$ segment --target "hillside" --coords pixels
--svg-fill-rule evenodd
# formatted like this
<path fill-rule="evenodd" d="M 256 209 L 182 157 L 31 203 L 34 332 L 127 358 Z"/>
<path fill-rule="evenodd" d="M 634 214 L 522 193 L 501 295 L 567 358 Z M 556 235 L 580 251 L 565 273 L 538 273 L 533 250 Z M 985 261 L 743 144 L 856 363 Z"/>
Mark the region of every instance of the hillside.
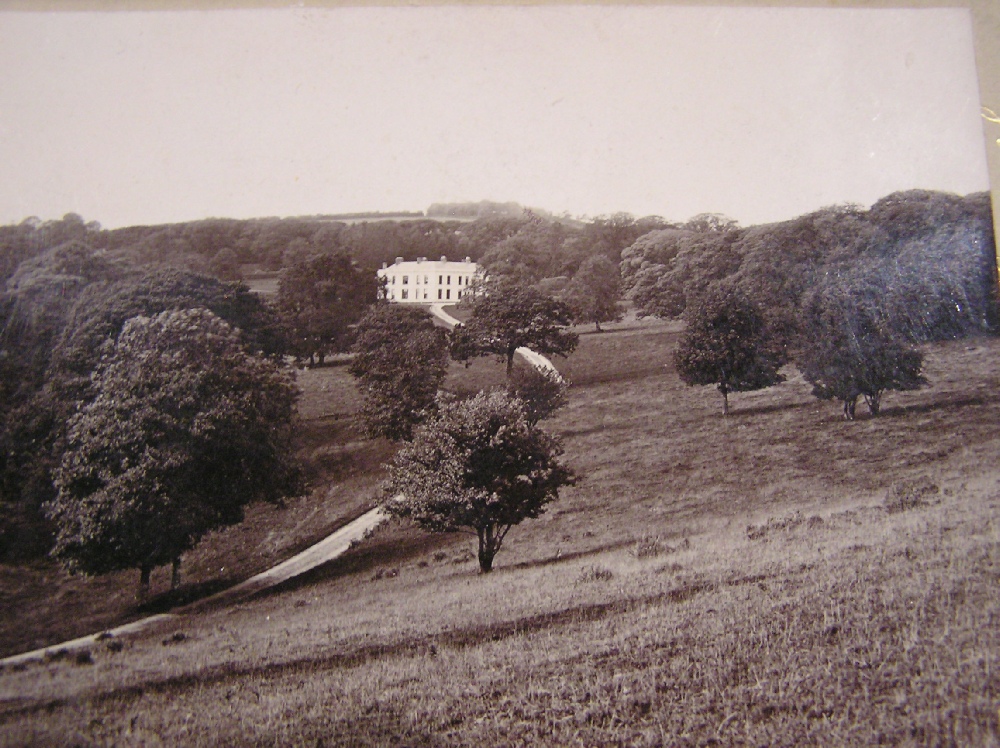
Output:
<path fill-rule="evenodd" d="M 668 362 L 678 334 L 675 325 L 647 321 L 617 325 L 611 333 L 583 335 L 576 354 L 555 362 L 573 383 L 569 405 L 548 426 L 563 437 L 567 461 L 582 477 L 543 517 L 514 528 L 490 576 L 477 575 L 469 536 L 430 536 L 402 524 L 391 524 L 342 558 L 273 593 L 231 608 L 188 616 L 180 626 L 96 647 L 87 658 L 61 658 L 0 673 L 0 742 L 7 744 L 503 745 L 916 744 L 997 745 L 1000 659 L 1000 507 L 999 340 L 977 338 L 925 345 L 928 389 L 887 395 L 880 418 L 843 422 L 836 404 L 818 402 L 793 370 L 783 386 L 735 396 L 727 419 L 715 390 L 685 388 Z M 327 367 L 306 380 L 307 440 L 316 476 L 333 481 L 328 503 L 287 509 L 309 516 L 340 503 L 347 486 L 371 492 L 384 447 L 351 437 L 346 371 Z M 482 359 L 468 369 L 454 366 L 447 387 L 467 391 L 501 379 L 498 365 Z M 234 536 L 229 548 L 255 548 L 260 536 Z"/>

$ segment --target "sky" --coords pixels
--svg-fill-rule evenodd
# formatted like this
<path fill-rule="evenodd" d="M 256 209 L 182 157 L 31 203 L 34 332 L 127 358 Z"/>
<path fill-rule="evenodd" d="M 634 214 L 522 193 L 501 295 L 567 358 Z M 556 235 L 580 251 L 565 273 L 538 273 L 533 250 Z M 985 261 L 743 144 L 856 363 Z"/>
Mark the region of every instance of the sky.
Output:
<path fill-rule="evenodd" d="M 989 189 L 970 16 L 966 9 L 863 9 L 640 6 L 462 7 L 454 6 L 98 13 L 0 13 L 0 223 L 16 223 L 31 215 L 47 221 L 72 211 L 108 227 L 224 217 L 240 218 L 427 209 L 433 202 L 512 201 L 557 213 L 589 218 L 619 211 L 682 220 L 704 212 L 723 213 L 746 225 L 781 220 L 836 203 L 869 204 L 892 191 L 919 188 L 965 193 Z"/>

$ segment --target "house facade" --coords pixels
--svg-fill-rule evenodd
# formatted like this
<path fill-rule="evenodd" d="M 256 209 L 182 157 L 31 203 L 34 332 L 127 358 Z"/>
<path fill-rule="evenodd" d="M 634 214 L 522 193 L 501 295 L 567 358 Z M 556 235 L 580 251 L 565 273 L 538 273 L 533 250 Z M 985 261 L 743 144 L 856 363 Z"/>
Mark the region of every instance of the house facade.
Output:
<path fill-rule="evenodd" d="M 390 302 L 401 303 L 456 303 L 461 300 L 472 284 L 478 271 L 478 265 L 467 258 L 462 262 L 450 261 L 443 255 L 438 262 L 419 257 L 416 261 L 405 261 L 398 257 L 393 265 L 384 264 L 377 272 L 379 278 L 384 278 L 386 297 Z"/>

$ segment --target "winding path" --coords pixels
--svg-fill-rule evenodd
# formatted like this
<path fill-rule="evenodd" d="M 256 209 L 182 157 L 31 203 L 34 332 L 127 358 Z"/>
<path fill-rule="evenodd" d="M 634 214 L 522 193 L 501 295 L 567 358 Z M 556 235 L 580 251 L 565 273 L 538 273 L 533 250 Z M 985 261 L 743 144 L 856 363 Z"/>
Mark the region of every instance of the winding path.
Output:
<path fill-rule="evenodd" d="M 381 508 L 377 507 L 344 526 L 313 546 L 270 569 L 212 596 L 197 601 L 174 612 L 155 615 L 114 628 L 61 643 L 0 659 L 0 667 L 17 665 L 43 659 L 54 652 L 79 650 L 99 643 L 103 639 L 141 632 L 162 623 L 179 619 L 188 611 L 211 604 L 227 604 L 274 586 L 337 558 L 348 550 L 352 544 L 363 539 L 389 517 Z M 530 363 L 540 369 L 557 370 L 548 359 L 523 346 L 516 351 Z M 429 312 L 451 328 L 461 322 L 443 310 L 443 304 L 432 304 Z"/>

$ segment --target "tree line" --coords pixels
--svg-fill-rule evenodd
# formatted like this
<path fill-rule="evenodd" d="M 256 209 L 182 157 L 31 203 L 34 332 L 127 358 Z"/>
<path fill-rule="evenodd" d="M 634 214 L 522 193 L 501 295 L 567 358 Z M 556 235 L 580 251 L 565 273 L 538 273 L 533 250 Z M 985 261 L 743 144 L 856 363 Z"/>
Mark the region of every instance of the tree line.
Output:
<path fill-rule="evenodd" d="M 920 344 L 978 333 L 994 333 L 998 330 L 997 269 L 991 207 L 987 192 L 964 196 L 918 190 L 891 194 L 866 210 L 853 206 L 834 206 L 781 223 L 743 229 L 733 224 L 712 226 L 706 230 L 666 229 L 645 235 L 622 254 L 622 281 L 639 314 L 687 320 L 675 361 L 682 378 L 691 385 L 716 384 L 728 411 L 728 394 L 780 383 L 780 367 L 793 360 L 819 398 L 841 401 L 845 418 L 853 420 L 857 401 L 863 398 L 872 416 L 879 414 L 884 391 L 916 389 L 928 383 L 922 372 Z"/>

